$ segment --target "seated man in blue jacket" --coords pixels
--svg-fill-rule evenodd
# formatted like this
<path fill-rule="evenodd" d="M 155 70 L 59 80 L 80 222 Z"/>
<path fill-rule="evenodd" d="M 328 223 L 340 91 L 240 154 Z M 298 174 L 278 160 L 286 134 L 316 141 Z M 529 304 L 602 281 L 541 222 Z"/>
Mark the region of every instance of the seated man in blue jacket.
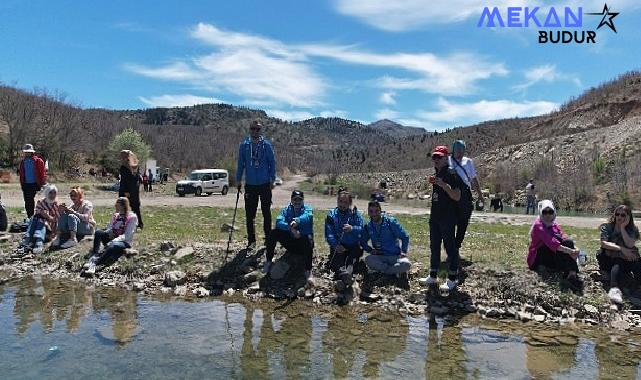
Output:
<path fill-rule="evenodd" d="M 356 209 L 356 207 L 352 208 L 353 198 L 351 193 L 347 191 L 339 191 L 337 199 L 337 207 L 329 211 L 325 221 L 325 237 L 327 242 L 330 247 L 330 256 L 328 264 L 328 268 L 334 272 L 336 278 L 342 281 L 347 286 L 351 285 L 353 270 L 356 264 L 362 255 L 363 251 L 360 245 L 361 234 L 365 223 L 361 212 Z"/>
<path fill-rule="evenodd" d="M 371 270 L 399 277 L 408 272 L 411 266 L 411 263 L 407 256 L 409 244 L 409 237 L 405 230 L 395 218 L 388 216 L 382 215 L 381 204 L 375 200 L 368 203 L 368 214 L 370 218 L 370 222 L 364 227 L 361 240 L 361 244 L 364 250 L 370 254 L 365 259 L 366 266 Z M 367 244 L 371 240 L 372 246 Z M 401 246 L 397 243 L 401 240 Z"/>
<path fill-rule="evenodd" d="M 312 261 L 313 251 L 313 211 L 311 207 L 304 204 L 304 195 L 302 191 L 298 190 L 294 190 L 291 195 L 291 202 L 287 207 L 283 208 L 276 220 L 276 227 L 271 231 L 267 240 L 266 253 L 266 262 L 263 268 L 263 273 L 269 273 L 273 259 L 276 243 L 280 242 L 288 251 L 304 255 L 305 265 L 305 276 L 308 281 L 311 280 Z"/>

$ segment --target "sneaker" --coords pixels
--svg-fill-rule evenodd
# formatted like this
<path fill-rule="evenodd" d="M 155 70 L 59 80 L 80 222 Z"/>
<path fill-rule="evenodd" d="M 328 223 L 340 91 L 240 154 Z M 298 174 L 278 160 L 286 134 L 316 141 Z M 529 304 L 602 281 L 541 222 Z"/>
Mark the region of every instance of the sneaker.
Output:
<path fill-rule="evenodd" d="M 272 265 L 272 262 L 270 261 L 267 262 L 266 261 L 263 267 L 262 272 L 262 273 L 267 274 L 269 273 Z"/>
<path fill-rule="evenodd" d="M 254 250 L 256 247 L 256 242 L 249 242 L 246 247 L 247 250 Z"/>
<path fill-rule="evenodd" d="M 609 290 L 608 294 L 610 301 L 616 304 L 621 304 L 623 303 L 622 294 L 621 290 L 617 287 L 613 287 Z"/>
<path fill-rule="evenodd" d="M 75 236 L 73 236 L 60 246 L 60 248 L 65 249 L 73 247 L 77 245 L 77 242 Z"/>
<path fill-rule="evenodd" d="M 57 237 L 52 241 L 51 245 L 52 247 L 56 247 L 60 246 L 61 243 L 60 238 L 59 236 L 55 236 Z"/>
<path fill-rule="evenodd" d="M 429 277 L 419 278 L 418 281 L 420 285 L 426 287 L 433 286 L 437 284 L 437 280 L 436 277 L 435 277 L 427 276 Z"/>
<path fill-rule="evenodd" d="M 33 254 L 42 254 L 44 251 L 44 247 L 43 245 L 39 245 L 35 247 L 34 247 L 32 251 Z"/>
<path fill-rule="evenodd" d="M 448 293 L 456 288 L 458 284 L 458 281 L 453 281 L 449 279 L 446 279 L 448 280 L 439 287 L 439 288 L 441 292 L 445 292 Z"/>
<path fill-rule="evenodd" d="M 314 279 L 311 271 L 310 270 L 306 270 L 305 273 L 305 278 L 308 285 L 313 286 L 314 284 Z"/>

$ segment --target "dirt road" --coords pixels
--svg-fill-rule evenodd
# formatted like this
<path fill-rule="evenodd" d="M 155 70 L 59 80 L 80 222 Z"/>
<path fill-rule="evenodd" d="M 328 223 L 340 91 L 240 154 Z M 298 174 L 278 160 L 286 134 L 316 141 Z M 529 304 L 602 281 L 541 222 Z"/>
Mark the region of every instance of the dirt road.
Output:
<path fill-rule="evenodd" d="M 233 208 L 236 200 L 236 189 L 230 189 L 229 195 L 224 196 L 216 194 L 210 196 L 196 197 L 190 195 L 183 198 L 165 193 L 142 193 L 141 200 L 143 208 L 149 206 L 174 207 L 178 206 L 187 207 L 200 207 L 204 206 L 215 207 Z M 474 212 L 472 221 L 492 223 L 523 224 L 531 224 L 534 217 L 530 215 L 506 214 L 479 212 Z M 273 206 L 278 209 L 289 203 L 291 192 L 301 182 L 308 177 L 298 175 L 291 178 L 281 186 L 277 186 L 273 192 Z M 596 228 L 604 222 L 604 218 L 586 217 L 557 217 L 558 222 L 563 226 L 570 226 L 588 228 Z M 307 193 L 304 200 L 315 209 L 327 210 L 336 206 L 336 201 L 334 197 L 326 196 L 315 193 Z M 384 203 L 384 211 L 395 214 L 429 215 L 429 210 L 425 208 L 400 205 L 392 203 Z M 87 198 L 93 202 L 94 206 L 112 206 L 117 196 L 115 192 L 99 191 L 89 193 Z M 2 201 L 5 206 L 14 207 L 23 207 L 24 203 L 19 188 L 2 190 Z M 354 201 L 358 208 L 366 213 L 367 205 L 367 200 L 358 199 Z M 68 186 L 61 185 L 59 191 L 61 195 L 66 194 Z M 241 193 L 239 204 L 239 209 L 244 209 L 244 200 Z M 169 184 L 172 188 L 175 184 Z"/>

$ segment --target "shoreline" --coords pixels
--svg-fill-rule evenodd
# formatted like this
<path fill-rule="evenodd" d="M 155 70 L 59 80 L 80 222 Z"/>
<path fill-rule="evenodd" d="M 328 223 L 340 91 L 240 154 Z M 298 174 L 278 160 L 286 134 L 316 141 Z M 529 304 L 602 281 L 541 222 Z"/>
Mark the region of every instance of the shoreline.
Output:
<path fill-rule="evenodd" d="M 583 296 L 561 291 L 555 286 L 559 278 L 553 275 L 543 277 L 529 270 L 505 270 L 472 263 L 462 257 L 461 282 L 457 290 L 447 297 L 442 297 L 438 292 L 420 286 L 416 280 L 427 271 L 419 262 L 413 263 L 409 283 L 399 285 L 396 279 L 383 275 L 358 275 L 352 292 L 337 292 L 330 276 L 320 272 L 323 258 L 314 257 L 314 287 L 310 289 L 304 286 L 305 281 L 295 277 L 291 282 L 277 281 L 264 277 L 261 272 L 263 248 L 256 251 L 244 251 L 235 242 L 227 264 L 223 264 L 225 243 L 219 242 L 211 244 L 200 243 L 178 247 L 168 241 L 140 248 L 132 257 L 121 257 L 119 261 L 97 273 L 94 278 L 81 278 L 79 274 L 90 246 L 86 239 L 72 249 L 51 251 L 35 257 L 31 253 L 19 258 L 3 249 L 0 255 L 0 286 L 34 275 L 48 276 L 100 287 L 116 287 L 138 292 L 145 295 L 164 295 L 187 299 L 213 297 L 223 300 L 242 297 L 256 304 L 268 299 L 289 302 L 304 302 L 312 307 L 350 307 L 400 312 L 405 315 L 432 315 L 458 317 L 474 313 L 481 319 L 542 323 L 548 325 L 580 324 L 623 330 L 638 329 L 641 325 L 641 299 L 626 298 L 626 303 L 619 307 L 610 304 L 598 278 L 598 269 L 593 262 L 581 268 L 585 283 Z M 286 253 L 278 259 L 278 250 L 274 265 L 281 261 L 295 268 L 298 262 Z M 8 242 L 15 245 L 20 235 L 12 234 Z"/>

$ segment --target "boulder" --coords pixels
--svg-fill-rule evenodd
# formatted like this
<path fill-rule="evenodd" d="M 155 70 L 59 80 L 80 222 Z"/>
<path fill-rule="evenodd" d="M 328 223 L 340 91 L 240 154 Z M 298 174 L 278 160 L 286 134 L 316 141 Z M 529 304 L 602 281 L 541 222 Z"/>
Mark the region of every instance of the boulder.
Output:
<path fill-rule="evenodd" d="M 174 256 L 176 260 L 179 260 L 193 255 L 194 251 L 194 248 L 190 246 L 182 248 L 181 248 L 177 250 Z"/>
<path fill-rule="evenodd" d="M 187 276 L 184 272 L 180 271 L 171 271 L 165 273 L 164 284 L 169 287 L 175 287 L 179 285 L 183 285 L 186 281 L 187 280 Z"/>

